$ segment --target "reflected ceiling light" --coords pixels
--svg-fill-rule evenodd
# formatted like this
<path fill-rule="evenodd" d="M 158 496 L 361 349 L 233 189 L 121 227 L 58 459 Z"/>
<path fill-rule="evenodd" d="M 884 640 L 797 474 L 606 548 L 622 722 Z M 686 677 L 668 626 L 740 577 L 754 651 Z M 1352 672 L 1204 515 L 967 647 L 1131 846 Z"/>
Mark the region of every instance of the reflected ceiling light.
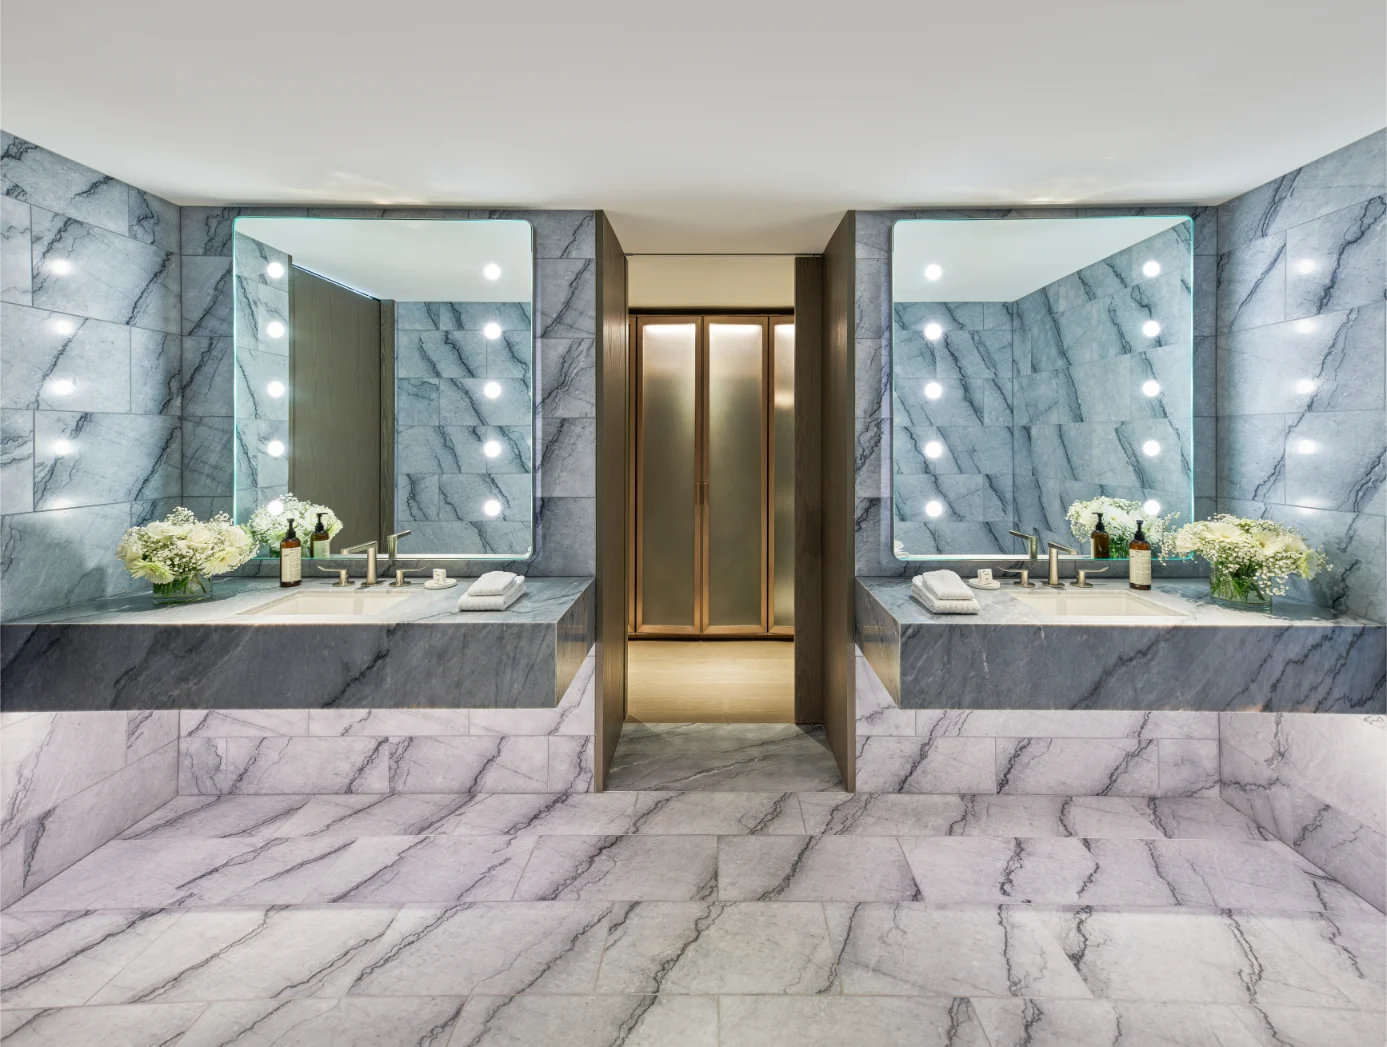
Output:
<path fill-rule="evenodd" d="M 271 440 L 266 444 L 265 449 L 266 453 L 272 457 L 277 458 L 282 457 L 286 450 L 286 446 L 281 440 Z"/>
<path fill-rule="evenodd" d="M 1307 318 L 1296 321 L 1295 330 L 1299 333 L 1312 333 L 1316 328 L 1316 322 L 1312 319 Z"/>
<path fill-rule="evenodd" d="M 499 441 L 493 439 L 485 442 L 483 446 L 483 450 L 486 457 L 491 458 L 497 458 L 501 453 L 502 448 Z"/>
<path fill-rule="evenodd" d="M 63 456 L 71 454 L 74 449 L 74 445 L 70 440 L 64 439 L 57 439 L 53 445 L 53 451 L 58 455 Z"/>
<path fill-rule="evenodd" d="M 284 510 L 284 504 L 278 498 L 267 503 L 266 510 L 273 515 L 278 515 Z"/>
<path fill-rule="evenodd" d="M 266 265 L 265 271 L 267 276 L 273 279 L 278 279 L 284 276 L 285 272 L 285 268 L 282 263 L 276 261 L 272 261 Z"/>
<path fill-rule="evenodd" d="M 1144 502 L 1142 506 L 1143 511 L 1150 517 L 1155 517 L 1161 512 L 1161 504 L 1153 498 Z"/>
<path fill-rule="evenodd" d="M 494 263 L 489 263 L 484 267 L 483 272 L 484 277 L 488 280 L 494 281 L 500 278 L 501 274 L 501 270 L 500 266 Z"/>
<path fill-rule="evenodd" d="M 52 330 L 56 333 L 62 336 L 68 336 L 76 332 L 76 324 L 69 319 L 63 318 L 55 318 L 50 325 Z"/>
<path fill-rule="evenodd" d="M 483 387 L 483 393 L 489 399 L 496 399 L 500 397 L 502 392 L 502 388 L 499 382 L 493 381 L 487 381 Z"/>
<path fill-rule="evenodd" d="M 495 322 L 489 322 L 483 328 L 483 333 L 486 338 L 492 340 L 498 339 L 502 335 L 502 330 L 499 324 Z"/>
<path fill-rule="evenodd" d="M 1156 320 L 1148 320 L 1143 324 L 1142 329 L 1143 334 L 1148 337 L 1153 338 L 1157 337 L 1161 331 L 1161 326 Z"/>
<path fill-rule="evenodd" d="M 1319 446 L 1315 441 L 1307 439 L 1297 440 L 1296 449 L 1299 453 L 1308 455 L 1317 453 Z"/>
<path fill-rule="evenodd" d="M 282 338 L 286 331 L 285 324 L 277 320 L 269 322 L 266 326 L 266 332 L 269 337 L 274 338 Z"/>
<path fill-rule="evenodd" d="M 1151 278 L 1160 274 L 1162 268 L 1159 262 L 1153 259 L 1144 263 L 1142 270 L 1144 276 Z"/>
<path fill-rule="evenodd" d="M 273 380 L 268 383 L 266 389 L 269 396 L 273 398 L 280 398 L 286 393 L 286 387 L 284 383 L 277 380 Z"/>
<path fill-rule="evenodd" d="M 1161 450 L 1161 446 L 1159 442 L 1155 440 L 1146 440 L 1142 446 L 1142 453 L 1149 457 L 1153 457 L 1159 454 Z"/>
<path fill-rule="evenodd" d="M 1303 258 L 1297 261 L 1296 266 L 1297 271 L 1302 274 L 1308 274 L 1316 270 L 1316 262 L 1310 258 Z"/>
<path fill-rule="evenodd" d="M 54 395 L 61 396 L 71 395 L 75 390 L 75 383 L 70 379 L 62 378 L 52 380 L 49 384 L 49 392 Z"/>
<path fill-rule="evenodd" d="M 1305 395 L 1313 393 L 1316 388 L 1316 381 L 1306 378 L 1298 381 L 1295 386 L 1296 392 Z"/>
<path fill-rule="evenodd" d="M 943 511 L 943 506 L 938 500 L 931 500 L 925 504 L 925 511 L 928 517 L 937 517 L 941 515 Z"/>
<path fill-rule="evenodd" d="M 925 383 L 924 390 L 924 394 L 927 398 L 932 400 L 940 398 L 943 392 L 943 387 L 939 382 L 933 381 Z"/>
<path fill-rule="evenodd" d="M 940 324 L 932 322 L 925 325 L 923 332 L 926 338 L 931 341 L 936 340 L 941 337 L 943 330 Z"/>
<path fill-rule="evenodd" d="M 55 275 L 62 276 L 69 275 L 73 270 L 73 265 L 69 260 L 63 259 L 56 259 L 49 262 L 46 267 L 49 272 Z"/>
<path fill-rule="evenodd" d="M 60 498 L 49 503 L 52 509 L 63 510 L 72 508 L 75 504 L 73 500 L 64 498 Z"/>
<path fill-rule="evenodd" d="M 1142 384 L 1141 389 L 1144 395 L 1148 397 L 1154 397 L 1160 394 L 1161 390 L 1161 385 L 1156 379 L 1148 379 Z"/>
<path fill-rule="evenodd" d="M 928 441 L 924 446 L 924 452 L 927 457 L 932 459 L 940 457 L 943 451 L 943 445 L 938 441 Z"/>
<path fill-rule="evenodd" d="M 489 499 L 482 506 L 483 511 L 487 517 L 496 517 L 501 513 L 502 507 L 500 502 L 495 499 Z"/>
<path fill-rule="evenodd" d="M 942 275 L 942 269 L 939 264 L 931 263 L 925 266 L 924 272 L 925 278 L 930 281 L 936 281 L 940 279 Z"/>

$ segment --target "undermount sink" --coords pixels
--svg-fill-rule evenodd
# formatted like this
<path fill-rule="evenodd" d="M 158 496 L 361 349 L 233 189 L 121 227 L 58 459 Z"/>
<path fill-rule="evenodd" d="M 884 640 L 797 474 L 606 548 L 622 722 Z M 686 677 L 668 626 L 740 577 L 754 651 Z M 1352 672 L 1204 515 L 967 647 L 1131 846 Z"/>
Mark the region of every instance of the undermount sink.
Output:
<path fill-rule="evenodd" d="M 1013 593 L 1015 599 L 1044 614 L 1058 618 L 1094 618 L 1117 619 L 1184 618 L 1187 614 L 1151 599 L 1126 591 Z"/>
<path fill-rule="evenodd" d="M 409 594 L 363 591 L 339 592 L 318 591 L 296 592 L 240 613 L 245 615 L 284 616 L 336 616 L 369 617 L 383 613 L 409 598 Z"/>

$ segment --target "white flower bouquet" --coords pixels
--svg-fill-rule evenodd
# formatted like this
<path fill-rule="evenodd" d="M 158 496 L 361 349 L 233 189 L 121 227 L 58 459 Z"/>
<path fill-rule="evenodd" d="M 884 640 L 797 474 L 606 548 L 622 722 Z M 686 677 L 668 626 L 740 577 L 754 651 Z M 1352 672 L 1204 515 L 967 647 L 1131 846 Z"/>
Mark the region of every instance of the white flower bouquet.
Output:
<path fill-rule="evenodd" d="M 202 599 L 211 594 L 211 576 L 233 570 L 250 559 L 254 552 L 254 545 L 245 529 L 234 524 L 224 512 L 207 521 L 199 521 L 191 510 L 179 506 L 163 520 L 128 529 L 117 546 L 116 554 L 133 577 L 149 580 L 153 584 L 155 602 L 181 602 Z"/>
<path fill-rule="evenodd" d="M 1131 500 L 1101 496 L 1090 499 L 1076 501 L 1070 505 L 1066 513 L 1074 537 L 1081 543 L 1088 541 L 1096 524 L 1098 514 L 1102 514 L 1105 529 L 1110 536 L 1111 555 L 1116 558 L 1127 557 L 1129 543 L 1135 534 L 1137 521 L 1143 521 L 1143 531 L 1154 547 L 1168 531 L 1179 514 L 1174 512 L 1163 517 L 1145 512 L 1141 503 Z"/>
<path fill-rule="evenodd" d="M 1269 520 L 1244 518 L 1219 513 L 1209 520 L 1192 522 L 1162 537 L 1162 556 L 1197 554 L 1211 565 L 1210 592 L 1215 599 L 1239 603 L 1269 604 L 1272 596 L 1286 595 L 1286 578 L 1297 575 L 1308 580 L 1329 565 L 1323 551 L 1312 548 L 1299 531 Z"/>
<path fill-rule="evenodd" d="M 344 525 L 329 507 L 298 498 L 292 494 L 286 494 L 256 509 L 247 524 L 251 537 L 257 542 L 266 545 L 273 555 L 277 556 L 291 519 L 295 522 L 297 534 L 306 547 L 310 536 L 316 525 L 319 514 L 323 515 L 323 523 L 331 537 L 335 537 Z"/>

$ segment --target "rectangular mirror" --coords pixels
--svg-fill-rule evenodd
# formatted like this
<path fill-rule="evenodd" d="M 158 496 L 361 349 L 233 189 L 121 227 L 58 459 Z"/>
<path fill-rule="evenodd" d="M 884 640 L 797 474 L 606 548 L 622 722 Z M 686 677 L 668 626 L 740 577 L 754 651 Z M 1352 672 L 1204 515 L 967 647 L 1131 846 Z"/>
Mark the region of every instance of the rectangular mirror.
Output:
<path fill-rule="evenodd" d="M 897 559 L 1013 557 L 1026 554 L 1026 543 L 1008 532 L 1017 531 L 1060 544 L 1088 553 L 1093 511 L 1104 510 L 1116 558 L 1139 517 L 1149 532 L 1193 519 L 1192 222 L 1184 215 L 1161 216 L 996 220 L 906 220 L 894 224 L 892 248 L 892 543 Z"/>
<path fill-rule="evenodd" d="M 319 511 L 332 532 L 331 554 L 359 544 L 408 530 L 399 552 L 405 558 L 525 559 L 533 553 L 534 483 L 533 232 L 528 222 L 241 217 L 234 224 L 235 514 L 262 542 L 261 555 L 272 555 L 287 516 L 296 514 L 306 553 Z"/>

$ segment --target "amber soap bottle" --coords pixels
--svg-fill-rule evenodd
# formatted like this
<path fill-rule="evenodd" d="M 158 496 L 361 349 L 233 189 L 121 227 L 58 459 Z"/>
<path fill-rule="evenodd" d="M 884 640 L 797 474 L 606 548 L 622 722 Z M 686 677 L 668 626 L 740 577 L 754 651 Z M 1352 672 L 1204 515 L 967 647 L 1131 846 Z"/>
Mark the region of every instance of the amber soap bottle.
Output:
<path fill-rule="evenodd" d="M 1102 514 L 1098 512 L 1095 526 L 1090 536 L 1092 547 L 1092 559 L 1111 559 L 1111 553 L 1110 534 L 1106 531 L 1103 521 Z"/>
<path fill-rule="evenodd" d="M 1138 520 L 1135 533 L 1129 545 L 1129 587 L 1138 590 L 1151 590 L 1151 547 L 1142 527 L 1143 521 Z"/>
<path fill-rule="evenodd" d="M 301 584 L 302 568 L 302 547 L 294 528 L 294 521 L 290 518 L 286 534 L 280 545 L 280 587 L 296 587 Z"/>

